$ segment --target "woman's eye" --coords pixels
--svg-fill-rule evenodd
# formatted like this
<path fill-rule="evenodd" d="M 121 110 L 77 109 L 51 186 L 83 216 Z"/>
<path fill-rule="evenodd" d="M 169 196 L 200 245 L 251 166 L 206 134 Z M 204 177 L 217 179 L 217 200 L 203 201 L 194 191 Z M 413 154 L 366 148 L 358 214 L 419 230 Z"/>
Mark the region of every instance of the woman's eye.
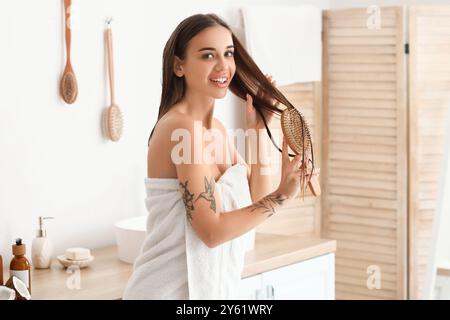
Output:
<path fill-rule="evenodd" d="M 208 53 L 204 55 L 203 56 L 204 59 L 208 59 L 213 57 L 215 56 L 211 53 Z M 225 56 L 230 57 L 234 56 L 234 52 L 233 51 L 229 51 L 225 53 Z"/>

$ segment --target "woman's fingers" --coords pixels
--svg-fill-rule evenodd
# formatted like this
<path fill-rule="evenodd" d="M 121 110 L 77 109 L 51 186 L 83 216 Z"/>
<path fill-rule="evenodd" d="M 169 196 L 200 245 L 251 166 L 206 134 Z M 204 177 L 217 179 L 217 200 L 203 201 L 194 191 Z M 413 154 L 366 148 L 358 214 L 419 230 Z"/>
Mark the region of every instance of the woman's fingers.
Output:
<path fill-rule="evenodd" d="M 268 79 L 274 87 L 277 87 L 277 83 L 276 80 L 273 79 L 272 75 L 270 75 L 269 74 Z M 273 98 L 272 99 L 272 104 L 273 106 L 277 106 L 281 103 L 280 102 Z"/>
<path fill-rule="evenodd" d="M 292 161 L 291 162 L 293 170 L 295 169 L 295 170 L 299 168 L 301 166 L 299 165 L 302 161 L 302 157 L 300 155 L 296 155 Z"/>
<path fill-rule="evenodd" d="M 283 167 L 287 165 L 289 161 L 288 150 L 288 148 L 286 140 L 284 136 L 283 137 L 282 155 L 282 165 Z"/>
<path fill-rule="evenodd" d="M 253 106 L 252 104 L 253 102 L 251 95 L 247 94 L 246 97 L 246 110 L 249 115 L 252 112 Z"/>

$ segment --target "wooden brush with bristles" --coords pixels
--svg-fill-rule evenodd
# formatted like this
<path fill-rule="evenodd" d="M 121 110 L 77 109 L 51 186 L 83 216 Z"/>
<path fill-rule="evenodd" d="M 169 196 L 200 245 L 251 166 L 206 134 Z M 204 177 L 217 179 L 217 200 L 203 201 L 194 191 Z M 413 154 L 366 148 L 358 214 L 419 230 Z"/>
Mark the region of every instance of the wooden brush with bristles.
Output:
<path fill-rule="evenodd" d="M 77 82 L 71 63 L 71 59 L 70 55 L 71 49 L 71 31 L 69 25 L 71 0 L 64 0 L 65 22 L 65 31 L 66 53 L 67 58 L 66 61 L 66 65 L 61 78 L 60 85 L 60 93 L 64 101 L 68 104 L 74 103 L 77 97 L 78 93 L 78 89 Z"/>
<path fill-rule="evenodd" d="M 318 171 L 314 170 L 313 149 L 311 136 L 308 125 L 306 121 L 298 109 L 289 106 L 281 113 L 281 127 L 288 146 L 298 155 L 302 155 L 302 171 L 300 179 L 302 197 L 303 199 L 306 188 L 306 184 L 308 186 L 314 196 L 318 196 L 322 193 L 317 175 Z M 306 180 L 309 175 L 308 182 Z"/>
<path fill-rule="evenodd" d="M 117 105 L 115 100 L 114 79 L 113 51 L 112 46 L 112 32 L 110 24 L 112 19 L 109 19 L 107 22 L 106 39 L 108 55 L 108 64 L 111 104 L 107 109 L 104 115 L 104 127 L 107 135 L 110 140 L 114 141 L 118 141 L 122 135 L 123 128 L 124 122 L 122 113 Z"/>

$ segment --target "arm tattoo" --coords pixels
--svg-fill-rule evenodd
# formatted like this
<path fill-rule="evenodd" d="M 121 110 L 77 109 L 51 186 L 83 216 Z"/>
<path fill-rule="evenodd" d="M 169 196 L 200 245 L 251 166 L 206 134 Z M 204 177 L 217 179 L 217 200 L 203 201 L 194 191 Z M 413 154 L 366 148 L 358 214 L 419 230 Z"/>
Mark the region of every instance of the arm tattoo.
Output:
<path fill-rule="evenodd" d="M 196 201 L 200 198 L 204 198 L 206 200 L 210 202 L 210 207 L 215 213 L 216 211 L 216 204 L 214 196 L 214 192 L 215 182 L 213 178 L 212 177 L 210 182 L 209 183 L 206 177 L 204 177 L 205 189 L 205 191 L 201 193 L 200 194 L 197 198 Z"/>
<path fill-rule="evenodd" d="M 264 210 L 261 214 L 265 214 L 268 213 L 270 215 L 267 217 L 271 217 L 276 211 L 274 206 L 275 204 L 282 205 L 287 199 L 282 196 L 283 195 L 277 194 L 270 194 L 257 202 L 251 205 L 252 209 L 251 212 L 259 208 L 263 208 Z"/>
<path fill-rule="evenodd" d="M 183 194 L 182 198 L 186 209 L 186 213 L 189 221 L 193 220 L 192 219 L 192 212 L 195 208 L 193 203 L 201 198 L 206 200 L 210 202 L 210 208 L 216 213 L 216 203 L 214 195 L 215 183 L 214 179 L 212 177 L 210 183 L 204 176 L 205 191 L 200 193 L 198 197 L 194 200 L 194 194 L 188 190 L 188 180 L 184 183 L 180 182 L 179 184 Z"/>
<path fill-rule="evenodd" d="M 193 194 L 189 192 L 188 188 L 187 190 L 188 181 L 187 180 L 184 184 L 181 182 L 180 181 L 180 186 L 182 190 L 183 194 L 182 198 L 185 206 L 186 208 L 186 212 L 188 219 L 188 220 L 192 220 L 192 211 L 194 210 L 193 201 Z"/>

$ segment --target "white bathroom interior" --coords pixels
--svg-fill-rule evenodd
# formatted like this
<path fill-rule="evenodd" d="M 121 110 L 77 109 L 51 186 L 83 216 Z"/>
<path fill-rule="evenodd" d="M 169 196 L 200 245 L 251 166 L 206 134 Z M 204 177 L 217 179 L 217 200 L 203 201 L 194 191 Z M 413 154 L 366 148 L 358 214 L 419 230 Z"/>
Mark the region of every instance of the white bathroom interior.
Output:
<path fill-rule="evenodd" d="M 161 64 L 163 47 L 176 25 L 187 16 L 197 13 L 216 13 L 222 17 L 245 44 L 264 72 L 272 73 L 282 89 L 301 100 L 305 96 L 314 98 L 306 117 L 314 116 L 313 124 L 320 147 L 320 163 L 324 169 L 335 150 L 326 144 L 334 131 L 321 131 L 334 123 L 322 120 L 329 113 L 324 111 L 325 92 L 330 92 L 329 111 L 334 103 L 332 95 L 336 90 L 332 73 L 333 58 L 325 59 L 323 12 L 353 9 L 363 11 L 374 5 L 382 8 L 424 6 L 450 6 L 450 0 L 419 1 L 293 0 L 221 0 L 215 1 L 73 0 L 71 15 L 72 40 L 71 57 L 78 82 L 78 95 L 75 104 L 65 104 L 59 94 L 59 79 L 65 64 L 62 0 L 24 1 L 0 0 L 0 36 L 3 48 L 0 52 L 0 151 L 0 253 L 3 259 L 4 281 L 8 279 L 8 269 L 12 256 L 11 247 L 18 237 L 26 244 L 29 261 L 39 217 L 53 217 L 44 222 L 48 238 L 53 245 L 51 269 L 32 270 L 32 299 L 119 299 L 146 232 L 146 216 L 144 180 L 147 170 L 147 139 L 157 118 L 161 87 Z M 425 257 L 420 255 L 421 281 L 414 281 L 408 229 L 409 216 L 404 215 L 411 204 L 406 183 L 385 187 L 394 194 L 400 185 L 405 196 L 384 201 L 382 190 L 371 204 L 390 206 L 395 202 L 395 220 L 379 221 L 370 216 L 373 212 L 366 208 L 363 223 L 348 218 L 353 214 L 335 216 L 324 213 L 327 207 L 345 210 L 354 199 L 358 205 L 367 198 L 335 196 L 331 166 L 322 173 L 323 195 L 316 199 L 309 197 L 304 206 L 292 206 L 286 211 L 285 220 L 277 220 L 257 228 L 255 241 L 249 249 L 244 272 L 241 297 L 252 299 L 450 299 L 450 222 L 450 210 L 446 196 L 450 191 L 449 136 L 447 132 L 446 143 L 441 146 L 443 157 L 435 189 L 439 196 L 428 204 L 434 218 L 428 228 L 433 230 Z M 114 142 L 106 138 L 101 126 L 103 110 L 110 104 L 104 37 L 105 21 L 110 16 L 114 39 L 115 95 L 124 117 L 124 127 L 121 140 Z M 66 279 L 70 276 L 57 260 L 69 248 L 88 248 L 95 259 L 81 271 L 81 289 L 68 288 Z M 225 99 L 216 101 L 215 114 L 230 130 L 244 127 L 244 103 L 229 93 Z M 258 17 L 256 8 L 265 6 L 266 14 L 271 7 L 295 7 L 301 19 L 289 22 L 278 17 Z M 368 232 L 367 236 L 374 241 L 374 254 L 386 247 L 389 253 L 374 266 L 364 248 L 369 244 L 353 233 L 352 223 Z M 110 290 L 92 280 L 109 265 L 114 276 Z M 410 181 L 408 158 L 397 155 L 384 158 L 390 164 L 393 157 L 403 163 L 401 181 Z M 286 46 L 272 51 L 278 55 L 271 60 L 262 49 L 268 42 Z M 438 34 L 449 42 L 446 53 L 450 56 L 450 22 L 447 33 Z M 399 122 L 407 132 L 406 116 L 404 121 L 394 120 L 393 129 Z M 450 93 L 450 78 L 440 84 Z M 331 23 L 340 18 L 337 13 L 329 16 Z M 326 72 L 331 87 L 323 86 Z M 315 15 L 302 15 L 302 10 L 319 13 Z M 372 224 L 387 234 L 376 234 Z M 344 184 L 345 190 L 361 186 Z M 376 115 L 376 106 L 366 114 Z M 343 201 L 332 206 L 325 201 Z M 389 90 L 381 89 L 380 99 Z M 250 12 L 245 22 L 242 12 Z M 288 33 L 289 26 L 300 28 Z M 352 261 L 362 268 L 351 267 Z M 352 181 L 345 177 L 338 181 Z M 408 267 L 401 266 L 403 260 Z"/>

